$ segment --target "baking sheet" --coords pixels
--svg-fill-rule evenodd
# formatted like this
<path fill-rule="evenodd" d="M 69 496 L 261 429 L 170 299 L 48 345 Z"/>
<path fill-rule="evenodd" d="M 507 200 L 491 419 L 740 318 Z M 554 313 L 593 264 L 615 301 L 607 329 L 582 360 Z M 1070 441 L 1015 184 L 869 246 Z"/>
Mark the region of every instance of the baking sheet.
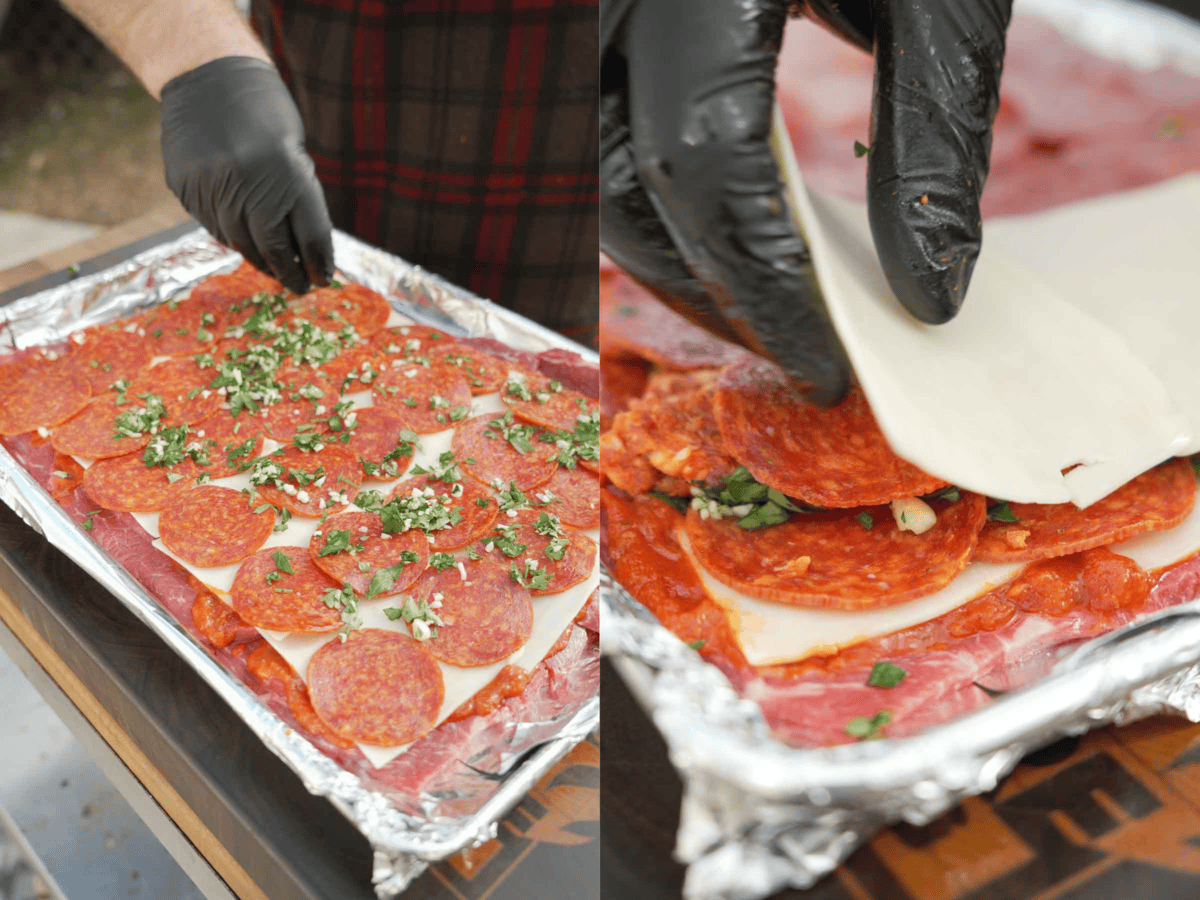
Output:
<path fill-rule="evenodd" d="M 470 733 L 466 763 L 418 796 L 401 798 L 372 788 L 317 749 L 266 706 L 258 696 L 222 665 L 124 569 L 115 564 L 11 456 L 0 446 L 0 498 L 116 596 L 204 678 L 278 757 L 293 769 L 312 793 L 326 797 L 368 838 L 375 852 L 373 879 L 379 898 L 396 897 L 429 863 L 494 837 L 497 822 L 558 760 L 599 725 L 598 656 L 590 644 L 571 654 L 554 698 L 520 703 L 527 716 L 520 721 L 500 722 L 484 719 Z M 119 317 L 164 300 L 213 273 L 236 267 L 241 258 L 218 245 L 198 229 L 106 270 L 0 307 L 0 336 L 9 349 L 61 342 L 70 331 Z M 555 333 L 337 231 L 333 239 L 339 268 L 350 278 L 381 292 L 402 315 L 460 336 L 489 336 L 519 349 L 575 351 L 589 365 L 598 365 L 598 356 Z"/>
<path fill-rule="evenodd" d="M 774 738 L 758 706 L 737 694 L 726 678 L 666 629 L 605 571 L 601 578 L 601 645 L 666 739 L 669 754 L 685 785 L 675 856 L 688 867 L 684 888 L 685 897 L 753 900 L 787 887 L 809 887 L 832 870 L 881 825 L 895 820 L 925 825 L 964 798 L 993 789 L 1027 752 L 1059 738 L 1110 722 L 1121 724 L 1155 713 L 1174 712 L 1200 722 L 1200 601 L 1185 602 L 1084 645 L 1036 684 L 1000 698 L 991 705 L 910 738 L 864 742 L 828 749 L 795 749 Z M 1146 70 L 1167 64 L 1191 73 L 1200 72 L 1200 27 L 1176 14 L 1139 4 L 1109 0 L 1017 0 L 1017 10 L 1040 17 L 1090 51 Z"/>

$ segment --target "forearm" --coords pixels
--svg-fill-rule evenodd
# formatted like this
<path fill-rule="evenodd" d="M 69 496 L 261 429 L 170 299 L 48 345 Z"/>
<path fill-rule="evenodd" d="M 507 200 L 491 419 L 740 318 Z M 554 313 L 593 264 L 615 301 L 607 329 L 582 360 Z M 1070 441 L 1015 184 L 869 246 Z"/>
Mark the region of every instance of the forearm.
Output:
<path fill-rule="evenodd" d="M 164 84 L 176 76 L 218 58 L 230 56 L 246 56 L 269 60 L 269 56 L 240 17 L 229 0 L 63 0 L 65 5 L 121 58 L 154 97 L 158 98 Z"/>

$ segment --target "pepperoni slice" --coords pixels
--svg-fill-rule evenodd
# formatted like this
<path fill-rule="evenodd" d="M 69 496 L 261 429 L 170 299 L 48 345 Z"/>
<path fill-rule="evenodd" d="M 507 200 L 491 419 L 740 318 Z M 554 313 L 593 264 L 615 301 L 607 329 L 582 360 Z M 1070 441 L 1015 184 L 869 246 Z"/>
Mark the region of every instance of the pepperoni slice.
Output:
<path fill-rule="evenodd" d="M 646 396 L 632 403 L 629 410 L 616 415 L 610 433 L 618 438 L 625 454 L 645 458 L 658 472 L 690 482 L 701 481 L 711 484 L 717 483 L 737 467 L 737 463 L 723 451 L 723 440 L 714 415 L 711 384 L 715 376 L 710 369 L 684 374 L 672 374 L 665 380 L 653 379 Z M 613 437 L 606 437 L 606 447 L 613 444 Z"/>
<path fill-rule="evenodd" d="M 438 551 L 450 551 L 466 546 L 488 532 L 499 511 L 498 504 L 489 491 L 472 480 L 466 480 L 450 483 L 424 475 L 419 475 L 401 482 L 391 492 L 389 499 L 410 495 L 415 490 L 423 492 L 429 488 L 452 510 L 458 510 L 462 519 L 450 528 L 431 532 L 432 548 Z"/>
<path fill-rule="evenodd" d="M 426 600 L 433 604 L 441 603 L 434 610 L 444 624 L 436 627 L 436 635 L 425 642 L 431 653 L 446 664 L 463 667 L 485 666 L 502 661 L 520 649 L 531 636 L 533 624 L 533 607 L 528 591 L 512 581 L 507 566 L 486 558 L 477 560 L 464 560 L 465 580 L 457 566 L 438 572 L 431 570 L 412 588 L 411 595 L 416 600 Z"/>
<path fill-rule="evenodd" d="M 102 393 L 111 389 L 113 382 L 120 380 L 132 380 L 150 363 L 151 353 L 144 339 L 136 334 L 120 330 L 110 331 L 94 331 L 73 336 L 74 349 L 68 361 L 71 368 L 88 380 L 93 393 Z M 82 342 L 74 339 L 82 336 Z"/>
<path fill-rule="evenodd" d="M 186 356 L 200 353 L 210 348 L 226 326 L 217 311 L 199 300 L 190 298 L 181 300 L 170 300 L 149 312 L 141 326 L 145 333 L 145 340 L 153 355 Z"/>
<path fill-rule="evenodd" d="M 345 283 L 338 287 L 331 286 L 317 289 L 304 296 L 300 314 L 310 316 L 319 327 L 336 332 L 347 324 L 351 325 L 360 337 L 370 337 L 383 328 L 391 312 L 391 307 L 383 296 L 370 288 L 354 283 Z"/>
<path fill-rule="evenodd" d="M 526 560 L 532 560 L 538 569 L 549 573 L 551 578 L 547 588 L 530 590 L 535 596 L 560 593 L 586 580 L 594 569 L 598 551 L 597 544 L 586 535 L 572 528 L 560 525 L 559 535 L 568 542 L 558 551 L 563 554 L 560 560 L 545 555 L 553 540 L 552 535 L 539 533 L 534 526 L 546 514 L 544 510 L 526 509 L 517 512 L 517 516 L 503 516 L 498 519 L 491 535 L 481 540 L 481 548 L 486 558 L 494 559 L 516 569 L 519 576 L 526 576 Z M 512 556 L 505 552 L 499 541 L 504 538 L 515 541 L 516 546 L 524 545 L 525 549 Z"/>
<path fill-rule="evenodd" d="M 207 473 L 210 479 L 224 478 L 239 474 L 241 467 L 249 463 L 260 454 L 264 436 L 261 420 L 245 415 L 234 417 L 228 411 L 222 409 L 213 415 L 189 426 L 188 442 L 198 442 L 204 446 L 207 464 L 196 463 L 196 473 Z"/>
<path fill-rule="evenodd" d="M 95 398 L 79 413 L 56 429 L 51 436 L 52 445 L 59 453 L 90 459 L 99 459 L 118 456 L 142 449 L 149 441 L 151 436 L 147 433 L 134 436 L 116 433 L 116 423 L 118 416 L 139 407 L 139 401 L 132 400 L 122 405 L 116 405 L 116 394 L 108 393 Z"/>
<path fill-rule="evenodd" d="M 198 469 L 190 457 L 174 467 L 146 466 L 140 451 L 98 460 L 85 471 L 83 477 L 84 489 L 97 505 L 109 509 L 127 512 L 154 512 L 163 509 L 176 494 L 194 487 Z"/>
<path fill-rule="evenodd" d="M 88 379 L 66 365 L 41 362 L 34 359 L 7 364 L 3 373 L 5 383 L 0 389 L 0 434 L 7 436 L 19 434 L 38 428 L 58 425 L 74 416 L 87 405 L 92 393 Z"/>
<path fill-rule="evenodd" d="M 600 527 L 600 489 L 597 477 L 579 469 L 570 470 L 560 466 L 548 482 L 532 491 L 529 499 L 537 504 L 536 508 L 557 516 L 564 524 L 586 530 Z"/>
<path fill-rule="evenodd" d="M 429 357 L 441 346 L 454 343 L 453 337 L 443 330 L 418 324 L 405 324 L 386 327 L 373 335 L 370 342 L 372 347 L 381 354 L 389 358 L 406 359 L 417 357 Z"/>
<path fill-rule="evenodd" d="M 159 519 L 159 534 L 165 546 L 180 558 L 194 565 L 203 567 L 226 565 L 240 561 L 262 546 L 271 535 L 275 524 L 275 516 L 271 510 L 256 512 L 249 506 L 246 495 L 229 488 L 205 485 L 181 493 L 173 498 L 164 506 Z"/>
<path fill-rule="evenodd" d="M 395 631 L 376 629 L 362 629 L 351 633 L 345 641 L 332 640 L 316 652 L 309 663 L 307 678 L 312 704 L 321 721 L 343 738 L 371 745 L 395 746 L 409 743 L 429 732 L 435 726 L 444 697 L 444 686 L 441 671 L 429 649 L 419 642 Z"/>
<path fill-rule="evenodd" d="M 57 502 L 64 504 L 68 502 L 77 488 L 83 485 L 85 469 L 73 458 L 55 451 L 50 478 L 45 484 L 46 489 Z"/>
<path fill-rule="evenodd" d="M 829 508 L 867 506 L 930 493 L 946 484 L 897 457 L 888 445 L 860 389 L 853 387 L 839 406 L 826 410 L 806 402 L 797 394 L 780 368 L 755 357 L 726 368 L 719 378 L 715 398 L 716 419 L 728 453 L 753 474 L 758 481 L 814 506 Z"/>
<path fill-rule="evenodd" d="M 287 294 L 286 290 L 276 279 L 259 271 L 246 261 L 237 268 L 232 272 L 211 276 L 192 288 L 189 298 L 196 306 L 212 312 L 228 327 L 241 324 L 247 320 L 258 307 L 254 304 L 245 302 L 262 291 L 271 294 Z M 235 311 L 234 306 L 242 307 Z"/>
<path fill-rule="evenodd" d="M 365 595 L 372 580 L 379 570 L 396 566 L 403 566 L 395 574 L 391 588 L 379 592 L 376 596 L 386 596 L 404 591 L 417 580 L 428 564 L 430 545 L 424 533 L 416 530 L 400 534 L 384 535 L 380 516 L 374 513 L 350 511 L 329 517 L 312 538 L 308 549 L 315 565 L 339 583 L 349 584 L 358 595 Z M 334 550 L 344 542 L 348 543 L 347 550 Z"/>
<path fill-rule="evenodd" d="M 217 375 L 214 369 L 201 367 L 192 358 L 178 358 L 164 361 L 145 370 L 131 382 L 126 393 L 131 400 L 145 394 L 154 394 L 161 398 L 166 409 L 165 423 L 169 425 L 190 424 L 212 416 L 220 410 L 224 398 L 208 386 Z"/>
<path fill-rule="evenodd" d="M 598 404 L 578 392 L 568 389 L 544 376 L 533 374 L 526 376 L 525 387 L 531 399 L 523 399 L 513 387 L 506 387 L 501 396 L 502 401 L 513 410 L 514 416 L 522 420 L 553 429 L 573 431 L 580 415 L 589 415 L 598 410 Z"/>
<path fill-rule="evenodd" d="M 601 409 L 601 430 L 607 430 L 610 426 L 611 421 L 618 413 L 627 409 L 634 400 L 642 396 L 646 389 L 649 375 L 649 364 L 643 360 L 606 357 L 601 357 L 601 366 L 602 371 L 600 401 Z"/>
<path fill-rule="evenodd" d="M 380 372 L 381 360 L 372 348 L 367 345 L 347 347 L 338 356 L 319 367 L 320 372 L 339 392 L 344 393 L 366 390 Z"/>
<path fill-rule="evenodd" d="M 533 449 L 523 453 L 506 440 L 501 430 L 504 426 L 504 418 L 495 414 L 485 414 L 467 420 L 457 428 L 452 440 L 452 447 L 464 470 L 470 475 L 488 486 L 500 485 L 501 489 L 514 482 L 523 492 L 547 483 L 559 465 L 547 446 L 539 441 L 534 433 L 530 439 Z"/>
<path fill-rule="evenodd" d="M 334 386 L 322 376 L 307 367 L 281 372 L 276 378 L 283 397 L 281 401 L 264 408 L 261 414 L 263 424 L 269 436 L 281 442 L 290 441 L 298 432 L 300 426 L 326 421 L 333 413 L 334 407 L 338 401 L 338 393 Z"/>
<path fill-rule="evenodd" d="M 349 441 L 339 444 L 360 463 L 364 478 L 377 477 L 381 480 L 392 480 L 402 476 L 413 465 L 413 446 L 402 439 L 401 432 L 406 430 L 401 418 L 387 407 L 369 407 L 352 411 L 354 418 Z"/>
<path fill-rule="evenodd" d="M 604 356 L 634 356 L 671 370 L 680 370 L 727 365 L 745 356 L 745 351 L 712 335 L 661 304 L 628 276 L 622 273 L 603 276 L 600 294 L 600 332 L 602 336 L 602 348 Z"/>
<path fill-rule="evenodd" d="M 402 363 L 395 367 L 389 365 L 371 385 L 377 406 L 382 406 L 397 414 L 405 427 L 420 434 L 430 434 L 449 429 L 471 413 L 471 393 L 465 378 L 457 371 L 446 368 L 428 368 L 417 363 Z"/>
<path fill-rule="evenodd" d="M 297 490 L 294 494 L 269 484 L 257 488 L 263 501 L 286 508 L 299 517 L 315 518 L 344 509 L 356 497 L 361 479 L 361 469 L 355 458 L 339 447 L 327 446 L 318 452 L 305 452 L 293 447 L 284 448 L 283 453 L 270 458 L 281 464 L 288 473 L 285 482 Z M 296 472 L 303 473 L 301 478 L 296 477 Z"/>
<path fill-rule="evenodd" d="M 1144 473 L 1084 510 L 1069 504 L 1038 504 L 1010 503 L 1009 508 L 1016 522 L 988 521 L 983 528 L 973 559 L 989 562 L 1029 561 L 1057 557 L 1118 542 L 1142 533 L 1162 530 L 1179 524 L 1193 509 L 1196 491 L 1196 477 L 1188 459 L 1175 459 Z"/>
<path fill-rule="evenodd" d="M 341 587 L 312 563 L 306 548 L 296 547 L 263 548 L 245 560 L 238 569 L 230 591 L 230 601 L 237 614 L 250 625 L 270 630 L 303 634 L 322 633 L 337 630 L 342 624 L 340 609 L 328 606 L 323 599 L 328 591 Z M 288 562 L 282 569 L 276 560 L 279 554 Z"/>
<path fill-rule="evenodd" d="M 458 372 L 467 380 L 472 395 L 479 395 L 500 391 L 506 382 L 510 371 L 514 366 L 505 360 L 468 345 L 455 343 L 443 345 L 439 344 L 429 354 L 431 365 L 437 368 L 447 368 Z"/>
<path fill-rule="evenodd" d="M 963 492 L 958 502 L 930 501 L 938 517 L 935 526 L 921 535 L 899 531 L 889 507 L 795 515 L 786 522 L 754 530 L 741 529 L 734 517 L 702 519 L 694 508 L 688 510 L 685 528 L 695 560 L 716 579 L 751 596 L 796 606 L 862 609 L 885 607 L 929 594 L 947 585 L 968 563 L 987 514 L 984 497 Z M 865 514 L 871 517 L 870 528 L 865 527 Z"/>

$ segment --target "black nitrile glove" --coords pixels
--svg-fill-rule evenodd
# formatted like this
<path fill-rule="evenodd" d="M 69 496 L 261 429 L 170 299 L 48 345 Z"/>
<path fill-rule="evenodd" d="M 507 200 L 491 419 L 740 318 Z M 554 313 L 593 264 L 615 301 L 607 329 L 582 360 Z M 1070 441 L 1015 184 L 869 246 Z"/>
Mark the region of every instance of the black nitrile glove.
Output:
<path fill-rule="evenodd" d="M 212 61 L 171 80 L 162 89 L 163 113 L 162 143 L 167 184 L 185 207 L 217 240 L 241 253 L 252 265 L 278 278 L 291 292 L 305 293 L 311 285 L 327 285 L 334 271 L 331 224 L 320 184 L 314 174 L 314 165 L 304 148 L 304 132 L 298 110 L 276 70 L 266 61 L 249 57 L 227 57 Z"/>
<path fill-rule="evenodd" d="M 829 403 L 845 393 L 849 366 L 823 308 L 808 253 L 791 220 L 768 144 L 777 59 L 787 14 L 798 8 L 785 0 L 602 0 L 601 243 L 610 257 L 676 310 L 712 331 L 776 361 L 813 387 L 812 399 Z M 980 245 L 979 197 L 986 177 L 1011 0 L 848 0 L 814 0 L 804 9 L 865 50 L 875 46 L 876 75 L 868 182 L 870 221 L 883 268 L 896 295 L 913 315 L 926 322 L 947 322 L 961 304 Z"/>

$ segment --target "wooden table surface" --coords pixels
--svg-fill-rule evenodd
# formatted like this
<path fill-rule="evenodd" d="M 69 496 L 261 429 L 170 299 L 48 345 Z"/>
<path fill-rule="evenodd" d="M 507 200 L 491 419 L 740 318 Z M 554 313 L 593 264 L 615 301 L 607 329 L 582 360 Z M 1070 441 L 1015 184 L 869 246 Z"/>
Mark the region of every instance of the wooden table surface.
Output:
<path fill-rule="evenodd" d="M 5 506 L 0 506 L 0 621 L 57 686 L 235 895 L 246 900 L 368 900 L 371 896 L 371 851 L 366 841 L 326 800 L 313 796 L 201 679 L 123 606 Z M 575 747 L 501 823 L 496 839 L 427 870 L 404 895 L 415 900 L 546 900 L 599 897 L 599 746 L 596 738 Z M 106 267 L 194 225 L 177 206 L 164 206 L 133 222 L 0 273 L 0 303 Z"/>

